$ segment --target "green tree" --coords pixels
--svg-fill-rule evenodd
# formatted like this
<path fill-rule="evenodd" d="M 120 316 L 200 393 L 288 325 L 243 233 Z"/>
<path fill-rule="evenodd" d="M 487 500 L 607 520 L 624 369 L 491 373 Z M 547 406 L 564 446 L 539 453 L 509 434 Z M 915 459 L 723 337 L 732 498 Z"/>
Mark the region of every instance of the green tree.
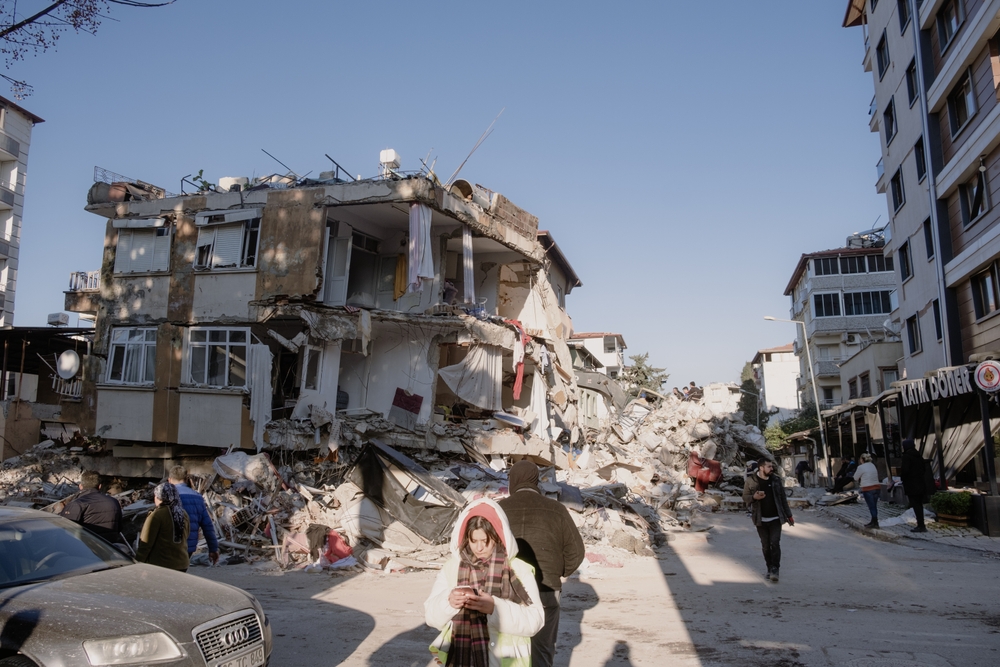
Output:
<path fill-rule="evenodd" d="M 772 413 L 769 412 L 760 405 L 758 390 L 754 381 L 751 377 L 743 380 L 740 388 L 741 394 L 738 409 L 744 414 L 743 421 L 749 425 L 757 426 L 764 431 Z"/>
<path fill-rule="evenodd" d="M 819 423 L 815 403 L 806 403 L 794 416 L 767 428 L 764 432 L 767 447 L 772 450 L 780 448 L 787 437 L 792 434 L 803 431 L 812 431 L 818 429 Z"/>
<path fill-rule="evenodd" d="M 655 368 L 648 364 L 649 353 L 644 354 L 634 355 L 629 357 L 633 364 L 624 368 L 619 378 L 620 382 L 628 389 L 631 394 L 637 395 L 641 389 L 648 389 L 658 392 L 662 392 L 662 386 L 669 377 L 664 368 Z"/>

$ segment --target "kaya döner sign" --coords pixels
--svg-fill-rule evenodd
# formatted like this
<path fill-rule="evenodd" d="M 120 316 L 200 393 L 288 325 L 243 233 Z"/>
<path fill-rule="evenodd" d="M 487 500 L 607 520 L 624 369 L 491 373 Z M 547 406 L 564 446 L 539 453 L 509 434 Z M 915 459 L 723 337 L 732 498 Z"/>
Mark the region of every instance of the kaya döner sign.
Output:
<path fill-rule="evenodd" d="M 899 382 L 899 386 L 904 407 L 916 404 L 972 392 L 972 386 L 969 367 L 963 366 L 947 369 L 938 370 L 935 375 L 915 380 Z"/>

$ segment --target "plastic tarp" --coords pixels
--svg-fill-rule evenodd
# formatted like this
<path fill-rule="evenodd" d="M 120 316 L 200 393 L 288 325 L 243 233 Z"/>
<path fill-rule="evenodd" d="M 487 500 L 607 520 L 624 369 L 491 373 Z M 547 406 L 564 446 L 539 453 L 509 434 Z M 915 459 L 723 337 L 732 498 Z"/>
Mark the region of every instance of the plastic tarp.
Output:
<path fill-rule="evenodd" d="M 269 463 L 264 454 L 249 455 L 242 451 L 237 451 L 216 458 L 213 462 L 213 469 L 220 476 L 231 481 L 249 480 L 264 488 L 270 488 L 274 482 L 274 476 Z"/>
<path fill-rule="evenodd" d="M 431 475 L 428 471 L 411 459 L 378 441 L 374 440 L 365 445 L 354 465 L 347 474 L 345 478 L 361 488 L 365 496 L 391 516 L 417 534 L 435 545 L 449 540 L 451 528 L 466 500 L 456 491 Z"/>
<path fill-rule="evenodd" d="M 502 390 L 501 386 L 502 376 L 502 348 L 490 345 L 472 345 L 465 359 L 457 364 L 439 369 L 439 376 L 458 397 L 471 404 L 489 410 L 498 411 L 502 410 Z"/>

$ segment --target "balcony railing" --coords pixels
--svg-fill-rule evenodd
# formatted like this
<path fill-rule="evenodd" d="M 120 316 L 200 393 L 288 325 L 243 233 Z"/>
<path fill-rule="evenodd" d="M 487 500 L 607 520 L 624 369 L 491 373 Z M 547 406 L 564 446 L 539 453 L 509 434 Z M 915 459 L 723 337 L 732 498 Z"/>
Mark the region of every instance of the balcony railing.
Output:
<path fill-rule="evenodd" d="M 884 168 L 883 159 L 880 159 L 876 166 L 877 180 L 879 180 L 883 177 L 884 173 Z"/>
<path fill-rule="evenodd" d="M 840 405 L 840 402 L 834 399 L 824 399 L 820 401 L 821 410 L 828 410 Z"/>
<path fill-rule="evenodd" d="M 73 272 L 70 274 L 69 287 L 68 291 L 72 292 L 91 291 L 96 291 L 100 289 L 101 284 L 100 271 L 91 271 L 89 272 Z"/>
<path fill-rule="evenodd" d="M 19 142 L 2 132 L 0 132 L 0 149 L 14 157 L 15 159 L 19 158 L 20 150 Z"/>
<path fill-rule="evenodd" d="M 869 111 L 869 117 L 874 116 L 877 110 L 877 102 L 875 97 L 874 96 L 870 104 Z"/>
<path fill-rule="evenodd" d="M 8 207 L 13 207 L 15 200 L 15 193 L 13 185 L 6 183 L 0 182 L 0 201 Z"/>

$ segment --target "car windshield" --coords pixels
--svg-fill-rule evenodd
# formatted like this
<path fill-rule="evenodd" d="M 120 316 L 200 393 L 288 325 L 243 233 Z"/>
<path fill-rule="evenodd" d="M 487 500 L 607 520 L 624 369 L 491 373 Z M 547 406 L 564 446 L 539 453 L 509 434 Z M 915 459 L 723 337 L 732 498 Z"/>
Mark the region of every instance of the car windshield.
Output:
<path fill-rule="evenodd" d="M 134 562 L 98 537 L 72 522 L 54 516 L 50 518 L 23 518 L 0 523 L 0 589 L 130 564 Z"/>

